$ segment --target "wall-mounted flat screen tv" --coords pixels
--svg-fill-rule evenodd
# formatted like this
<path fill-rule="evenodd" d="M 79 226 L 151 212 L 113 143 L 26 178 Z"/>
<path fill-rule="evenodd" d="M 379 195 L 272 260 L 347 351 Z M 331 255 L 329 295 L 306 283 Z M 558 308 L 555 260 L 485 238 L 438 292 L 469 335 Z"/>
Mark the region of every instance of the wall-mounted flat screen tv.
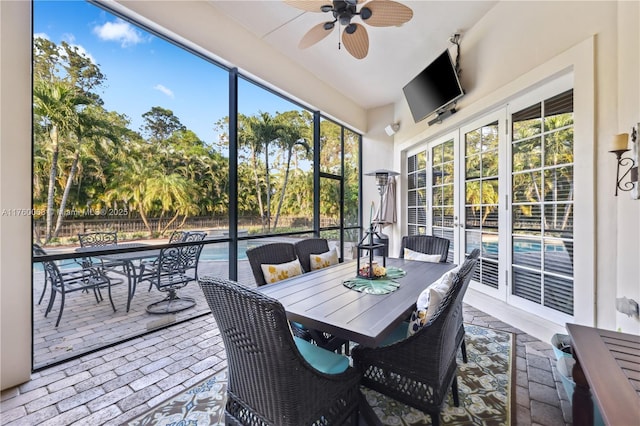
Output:
<path fill-rule="evenodd" d="M 438 112 L 464 95 L 456 70 L 448 50 L 448 49 L 441 54 L 402 89 L 406 98 L 413 117 L 416 123 L 437 112 Z"/>

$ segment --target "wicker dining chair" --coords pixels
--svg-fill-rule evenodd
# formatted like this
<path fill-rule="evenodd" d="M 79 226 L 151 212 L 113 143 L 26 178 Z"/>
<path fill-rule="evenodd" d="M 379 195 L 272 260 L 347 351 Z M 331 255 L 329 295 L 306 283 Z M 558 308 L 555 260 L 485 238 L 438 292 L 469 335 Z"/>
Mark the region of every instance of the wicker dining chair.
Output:
<path fill-rule="evenodd" d="M 362 385 L 429 414 L 433 425 L 439 425 L 439 414 L 449 388 L 452 390 L 454 406 L 459 406 L 456 353 L 458 348 L 456 336 L 459 332 L 463 288 L 467 285 L 477 264 L 477 259 L 467 259 L 455 275 L 451 287 L 447 292 L 433 317 L 422 327 L 412 335 L 385 346 L 370 348 L 358 346 L 351 351 L 354 363 L 363 373 Z"/>
<path fill-rule="evenodd" d="M 293 245 L 297 256 L 305 273 L 311 271 L 310 255 L 315 254 L 321 254 L 330 251 L 328 241 L 323 238 L 309 238 L 298 241 Z M 309 329 L 312 340 L 319 346 L 332 351 L 339 350 L 344 350 L 345 355 L 349 353 L 349 341 L 347 340 L 338 338 L 328 333 L 322 332 L 318 330 Z"/>
<path fill-rule="evenodd" d="M 266 285 L 267 283 L 264 276 L 261 265 L 266 264 L 280 264 L 293 261 L 297 259 L 294 245 L 290 243 L 280 242 L 273 243 L 269 243 L 246 250 L 246 255 L 248 260 L 257 285 L 258 286 Z"/>
<path fill-rule="evenodd" d="M 463 362 L 466 363 L 468 362 L 466 346 L 464 323 L 463 325 L 462 302 L 460 305 L 455 307 L 461 311 L 455 315 L 459 322 L 459 328 L 458 332 L 456 336 L 456 342 L 461 351 Z M 467 256 L 467 260 L 474 260 L 478 259 L 480 254 L 480 250 L 476 248 Z M 460 300 L 462 301 L 469 285 L 470 280 L 466 280 L 460 291 Z"/>
<path fill-rule="evenodd" d="M 285 310 L 280 302 L 254 290 L 222 278 L 207 276 L 200 279 L 200 285 L 221 333 L 226 353 L 229 373 L 225 411 L 225 425 L 276 425 L 281 426 L 357 424 L 360 373 L 349 365 L 346 357 L 327 351 L 293 336 L 290 332 Z"/>
<path fill-rule="evenodd" d="M 294 243 L 294 248 L 297 256 L 302 266 L 303 272 L 310 272 L 311 268 L 310 255 L 315 254 L 321 254 L 330 251 L 328 241 L 323 238 L 307 238 Z"/>
<path fill-rule="evenodd" d="M 263 273 L 261 265 L 266 264 L 280 264 L 293 261 L 297 258 L 295 251 L 294 245 L 290 243 L 277 242 L 275 243 L 269 243 L 248 249 L 246 253 L 257 287 L 268 284 Z M 294 335 L 308 341 L 312 340 L 311 334 L 307 328 L 300 324 L 291 322 L 291 324 Z"/>
<path fill-rule="evenodd" d="M 407 248 L 411 250 L 426 254 L 441 254 L 440 262 L 447 262 L 450 241 L 444 238 L 428 235 L 413 235 L 411 236 L 403 236 L 401 243 L 400 258 L 404 258 L 404 249 Z"/>

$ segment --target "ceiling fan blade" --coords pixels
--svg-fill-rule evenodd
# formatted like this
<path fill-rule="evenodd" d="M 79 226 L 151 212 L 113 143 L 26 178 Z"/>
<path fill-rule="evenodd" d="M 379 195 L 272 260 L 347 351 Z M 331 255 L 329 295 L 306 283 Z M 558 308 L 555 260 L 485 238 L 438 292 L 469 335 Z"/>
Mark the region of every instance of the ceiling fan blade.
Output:
<path fill-rule="evenodd" d="M 285 3 L 291 6 L 305 11 L 314 12 L 322 12 L 321 7 L 325 5 L 333 6 L 333 2 L 329 0 L 284 0 Z"/>
<path fill-rule="evenodd" d="M 369 25 L 378 27 L 397 26 L 401 25 L 409 21 L 413 17 L 413 13 L 412 9 L 400 3 L 390 0 L 372 0 L 364 6 L 370 9 L 372 13 L 371 17 L 362 21 Z"/>
<path fill-rule="evenodd" d="M 327 36 L 331 33 L 333 28 L 326 30 L 324 27 L 325 23 L 320 23 L 311 28 L 303 37 L 300 41 L 298 46 L 300 49 L 304 49 L 318 42 Z"/>
<path fill-rule="evenodd" d="M 367 56 L 369 45 L 369 38 L 365 27 L 359 24 L 352 23 L 355 27 L 355 31 L 349 33 L 345 30 L 342 35 L 342 42 L 349 53 L 357 59 L 361 59 Z"/>

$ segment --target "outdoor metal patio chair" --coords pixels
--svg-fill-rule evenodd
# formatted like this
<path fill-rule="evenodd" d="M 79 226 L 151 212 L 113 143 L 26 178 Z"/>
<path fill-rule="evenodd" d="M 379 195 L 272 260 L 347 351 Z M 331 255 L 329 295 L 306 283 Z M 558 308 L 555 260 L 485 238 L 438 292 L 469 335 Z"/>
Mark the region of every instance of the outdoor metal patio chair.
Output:
<path fill-rule="evenodd" d="M 436 312 L 425 325 L 418 329 L 413 335 L 406 337 L 406 327 L 399 328 L 398 339 L 386 345 L 375 348 L 355 347 L 352 351 L 353 362 L 363 373 L 362 385 L 429 414 L 433 425 L 439 425 L 439 413 L 449 388 L 452 390 L 454 405 L 459 406 L 457 379 L 457 366 L 456 355 L 458 347 L 455 336 L 459 333 L 462 299 L 462 291 L 470 280 L 478 259 L 467 259 L 455 275 L 451 286 L 445 295 Z"/>
<path fill-rule="evenodd" d="M 196 303 L 195 299 L 188 297 L 179 297 L 176 291 L 193 281 L 198 281 L 198 267 L 199 259 L 203 246 L 200 242 L 204 240 L 206 233 L 202 232 L 189 232 L 183 242 L 189 242 L 198 243 L 192 245 L 166 248 L 162 249 L 155 265 L 141 264 L 141 280 L 148 281 L 160 291 L 167 293 L 166 299 L 147 305 L 146 312 L 154 314 L 163 314 L 177 312 L 193 307 Z M 146 274 L 145 268 L 153 268 Z"/>
<path fill-rule="evenodd" d="M 450 242 L 447 239 L 435 236 L 427 235 L 413 235 L 411 236 L 403 236 L 401 244 L 401 248 L 399 257 L 404 259 L 404 250 L 405 248 L 425 254 L 441 254 L 440 262 L 446 262 L 447 260 Z"/>
<path fill-rule="evenodd" d="M 111 282 L 101 269 L 89 266 L 62 272 L 58 266 L 54 261 L 41 261 L 44 270 L 45 288 L 49 283 L 50 289 L 50 297 L 48 305 L 44 315 L 46 318 L 51 311 L 57 294 L 60 293 L 61 300 L 59 312 L 55 327 L 58 327 L 63 313 L 67 294 L 79 291 L 93 291 L 97 304 L 103 300 L 101 292 L 101 288 L 107 288 L 110 302 L 114 312 L 116 311 L 111 294 Z M 33 255 L 46 255 L 47 253 L 40 247 L 35 244 L 33 244 Z"/>
<path fill-rule="evenodd" d="M 187 241 L 186 240 L 189 234 L 189 231 L 174 230 L 171 234 L 169 238 L 168 244 Z M 153 274 L 156 266 L 158 262 L 158 258 L 153 260 L 150 268 L 147 264 L 145 267 L 147 270 L 147 275 L 149 276 Z M 151 291 L 153 287 L 153 281 L 150 281 L 148 291 Z M 144 270 L 141 269 L 140 280 L 144 280 L 143 273 Z M 198 231 L 191 231 L 194 232 L 200 232 Z"/>
<path fill-rule="evenodd" d="M 207 276 L 200 279 L 200 284 L 220 331 L 226 352 L 229 373 L 225 411 L 225 425 L 276 425 L 281 426 L 357 424 L 358 408 L 360 398 L 359 383 L 361 373 L 349 365 L 348 358 L 320 348 L 292 335 L 289 328 L 285 310 L 280 302 L 256 291 L 225 279 Z"/>
<path fill-rule="evenodd" d="M 98 232 L 80 233 L 78 235 L 79 243 L 82 248 L 91 247 L 108 247 L 112 248 L 118 244 L 117 232 L 113 231 L 96 231 Z M 124 262 L 116 261 L 107 261 L 94 257 L 84 257 L 81 261 L 82 266 L 87 267 L 99 267 L 105 270 L 115 270 L 117 273 L 126 275 Z M 118 279 L 117 281 L 112 283 L 113 284 L 123 282 L 123 279 Z"/>

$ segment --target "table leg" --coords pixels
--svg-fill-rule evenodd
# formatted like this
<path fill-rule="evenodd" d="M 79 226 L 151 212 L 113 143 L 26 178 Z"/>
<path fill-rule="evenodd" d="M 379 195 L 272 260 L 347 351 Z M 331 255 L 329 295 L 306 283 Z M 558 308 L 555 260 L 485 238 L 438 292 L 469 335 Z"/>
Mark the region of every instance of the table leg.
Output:
<path fill-rule="evenodd" d="M 572 370 L 572 377 L 576 385 L 572 399 L 572 406 L 573 424 L 576 426 L 589 426 L 593 425 L 594 419 L 594 411 L 593 402 L 588 382 L 579 361 L 574 352 L 574 358 L 576 361 Z"/>
<path fill-rule="evenodd" d="M 127 307 L 126 312 L 129 312 L 131 301 L 135 292 L 136 283 L 136 279 L 135 268 L 131 261 L 125 262 L 125 266 L 128 282 L 128 290 Z"/>

